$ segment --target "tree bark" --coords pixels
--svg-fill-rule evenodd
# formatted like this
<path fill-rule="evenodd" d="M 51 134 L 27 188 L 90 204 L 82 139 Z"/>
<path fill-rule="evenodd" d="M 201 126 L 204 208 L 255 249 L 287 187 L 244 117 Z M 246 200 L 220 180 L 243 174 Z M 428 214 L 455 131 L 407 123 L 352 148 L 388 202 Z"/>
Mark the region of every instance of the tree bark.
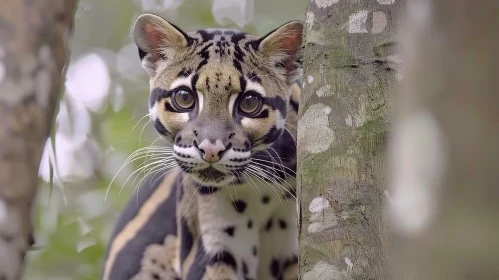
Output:
<path fill-rule="evenodd" d="M 395 37 L 403 1 L 395 0 L 326 1 L 312 0 L 307 5 L 304 58 L 304 93 L 301 99 L 298 130 L 298 173 L 300 245 L 300 279 L 388 279 L 387 254 L 387 216 L 383 206 L 385 198 L 384 153 L 390 110 L 390 95 L 398 81 L 398 56 L 395 49 Z"/>
<path fill-rule="evenodd" d="M 25 252 L 33 242 L 31 216 L 38 183 L 38 169 L 43 149 L 50 132 L 55 107 L 58 100 L 62 77 L 61 73 L 67 58 L 68 40 L 72 30 L 75 5 L 74 0 L 0 0 L 0 7 L 0 213 L 0 280 L 12 280 L 21 278 Z"/>
<path fill-rule="evenodd" d="M 407 21 L 404 31 L 404 60 L 407 64 L 406 76 L 400 96 L 397 122 L 393 131 L 393 142 L 390 142 L 391 164 L 393 229 L 396 279 L 499 279 L 499 217 L 499 186 L 499 80 L 497 75 L 499 67 L 499 21 L 497 15 L 499 4 L 497 0 L 429 0 L 425 1 L 413 1 L 408 6 Z"/>

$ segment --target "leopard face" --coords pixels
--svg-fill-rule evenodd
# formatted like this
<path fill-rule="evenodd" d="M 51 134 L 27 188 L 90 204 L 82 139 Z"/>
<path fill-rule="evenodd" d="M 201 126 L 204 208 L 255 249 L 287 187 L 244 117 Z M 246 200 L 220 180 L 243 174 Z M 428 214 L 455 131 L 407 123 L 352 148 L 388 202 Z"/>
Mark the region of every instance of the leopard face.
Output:
<path fill-rule="evenodd" d="M 134 26 L 134 39 L 138 47 L 143 66 L 150 78 L 150 88 L 149 107 L 151 120 L 157 132 L 173 145 L 173 155 L 179 167 L 201 185 L 218 187 L 240 181 L 254 153 L 267 149 L 283 133 L 290 96 L 290 86 L 298 74 L 297 56 L 301 45 L 302 23 L 294 20 L 282 26 L 263 37 L 259 37 L 228 29 L 208 29 L 187 33 L 158 16 L 150 14 L 142 14 L 137 20 Z"/>

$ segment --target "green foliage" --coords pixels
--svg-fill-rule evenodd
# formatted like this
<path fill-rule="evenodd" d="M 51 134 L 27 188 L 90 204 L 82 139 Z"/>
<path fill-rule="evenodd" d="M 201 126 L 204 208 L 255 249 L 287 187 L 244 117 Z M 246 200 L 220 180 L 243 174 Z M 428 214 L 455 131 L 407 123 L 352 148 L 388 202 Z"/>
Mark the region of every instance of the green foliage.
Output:
<path fill-rule="evenodd" d="M 71 45 L 71 61 L 93 51 L 103 57 L 109 68 L 111 77 L 110 97 L 118 85 L 123 89 L 124 106 L 115 111 L 110 103 L 104 112 L 92 113 L 92 138 L 96 141 L 100 151 L 99 160 L 106 163 L 97 166 L 92 178 L 84 181 L 66 182 L 62 186 L 57 180 L 39 185 L 38 201 L 34 217 L 36 243 L 27 256 L 27 265 L 24 279 L 81 280 L 99 279 L 106 246 L 117 216 L 125 205 L 132 197 L 137 183 L 142 173 L 132 185 L 133 178 L 121 189 L 124 180 L 143 160 L 134 161 L 123 170 L 117 180 L 110 186 L 111 180 L 126 158 L 136 149 L 150 145 L 157 137 L 150 123 L 146 124 L 149 118 L 140 119 L 147 113 L 148 82 L 144 71 L 136 80 L 122 77 L 117 70 L 116 54 L 126 45 L 132 43 L 130 33 L 131 27 L 137 15 L 143 12 L 139 6 L 140 0 L 129 1 L 113 0 L 79 0 L 75 21 L 75 31 Z M 244 27 L 245 31 L 262 35 L 285 22 L 294 19 L 302 19 L 306 3 L 298 0 L 291 1 L 283 0 L 268 3 L 262 0 L 256 0 L 255 19 Z M 187 31 L 208 27 L 217 27 L 216 21 L 211 9 L 212 1 L 194 0 L 185 2 L 175 11 L 148 11 L 164 16 Z M 138 54 L 134 53 L 129 59 L 136 62 L 136 66 L 140 68 Z M 275 9 L 275 5 L 281 6 L 285 2 L 286 9 Z M 52 140 L 53 147 L 56 151 L 59 143 Z M 113 156 L 119 161 L 106 162 Z M 227 28 L 238 28 L 233 23 Z M 102 165 L 110 168 L 98 168 Z M 55 173 L 51 166 L 50 173 Z M 105 196 L 109 186 L 109 194 Z"/>

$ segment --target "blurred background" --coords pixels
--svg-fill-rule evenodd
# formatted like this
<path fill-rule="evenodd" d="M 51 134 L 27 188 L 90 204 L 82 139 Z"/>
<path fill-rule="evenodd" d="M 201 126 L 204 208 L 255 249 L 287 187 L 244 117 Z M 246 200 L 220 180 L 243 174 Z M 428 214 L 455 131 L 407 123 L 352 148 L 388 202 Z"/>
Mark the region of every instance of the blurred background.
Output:
<path fill-rule="evenodd" d="M 65 88 L 61 100 L 52 137 L 47 143 L 40 167 L 40 177 L 44 183 L 39 188 L 37 209 L 35 213 L 36 229 L 36 244 L 27 257 L 27 269 L 23 279 L 50 279 L 54 280 L 71 279 L 98 279 L 107 241 L 119 213 L 133 194 L 137 183 L 143 174 L 125 181 L 142 162 L 135 161 L 120 169 L 128 156 L 135 150 L 152 144 L 158 138 L 147 118 L 148 79 L 140 64 L 137 49 L 131 38 L 131 29 L 134 21 L 140 13 L 151 12 L 162 16 L 187 32 L 208 27 L 221 27 L 239 29 L 262 36 L 285 22 L 296 19 L 303 20 L 307 2 L 303 0 L 132 0 L 80 0 L 76 11 L 74 32 L 71 44 L 71 58 L 67 70 Z"/>

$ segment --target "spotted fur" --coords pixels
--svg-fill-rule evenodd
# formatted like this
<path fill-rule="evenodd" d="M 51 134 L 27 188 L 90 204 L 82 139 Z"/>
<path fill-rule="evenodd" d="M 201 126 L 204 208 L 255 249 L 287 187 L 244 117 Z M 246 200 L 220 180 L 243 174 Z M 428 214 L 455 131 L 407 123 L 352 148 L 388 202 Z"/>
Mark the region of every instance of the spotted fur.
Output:
<path fill-rule="evenodd" d="M 150 118 L 156 131 L 173 147 L 173 156 L 179 168 L 167 174 L 155 173 L 145 179 L 140 190 L 121 215 L 110 240 L 103 268 L 102 279 L 109 280 L 135 279 L 236 280 L 297 279 L 297 227 L 294 172 L 296 168 L 296 129 L 298 105 L 301 89 L 298 81 L 300 72 L 299 53 L 301 42 L 302 24 L 296 21 L 290 22 L 262 37 L 226 29 L 208 29 L 187 33 L 158 16 L 144 13 L 137 20 L 134 27 L 134 37 L 144 69 L 149 74 L 151 91 L 149 99 Z"/>

